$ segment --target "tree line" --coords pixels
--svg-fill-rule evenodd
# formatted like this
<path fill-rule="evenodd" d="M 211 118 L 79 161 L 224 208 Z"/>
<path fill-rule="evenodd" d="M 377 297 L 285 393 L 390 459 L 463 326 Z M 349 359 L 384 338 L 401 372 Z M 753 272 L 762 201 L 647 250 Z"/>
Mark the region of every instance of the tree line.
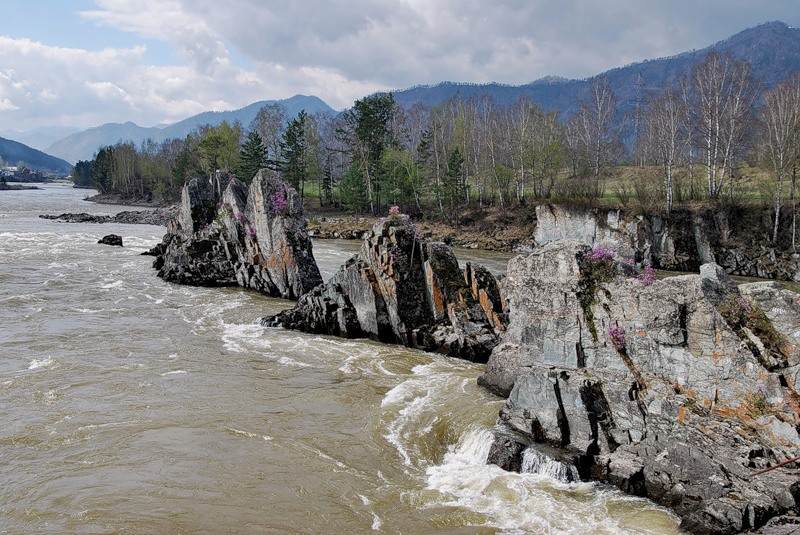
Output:
<path fill-rule="evenodd" d="M 78 162 L 74 175 L 93 182 L 98 189 L 134 196 L 176 198 L 184 181 L 225 168 L 247 183 L 261 166 L 277 170 L 308 200 L 358 213 L 384 214 L 390 205 L 422 217 L 444 217 L 457 222 L 466 209 L 493 207 L 505 210 L 537 200 L 591 203 L 610 196 L 623 203 L 635 198 L 644 208 L 670 213 L 678 202 L 702 201 L 714 203 L 732 202 L 746 184 L 741 171 L 743 163 L 756 164 L 770 173 L 769 199 L 774 209 L 774 237 L 777 241 L 782 212 L 788 211 L 792 219 L 792 245 L 796 231 L 796 171 L 800 154 L 800 78 L 796 73 L 767 92 L 753 77 L 748 63 L 712 52 L 677 80 L 639 93 L 634 111 L 620 115 L 618 100 L 605 76 L 590 79 L 574 113 L 564 118 L 558 111 L 546 111 L 525 97 L 510 106 L 499 106 L 489 97 L 465 99 L 457 97 L 433 108 L 418 104 L 403 110 L 389 93 L 365 97 L 341 114 L 301 114 L 291 119 L 278 103 L 263 107 L 247 128 L 237 123 L 201 127 L 182 140 L 147 141 L 138 146 L 126 141 L 100 148 L 92 162 Z M 649 170 L 629 180 L 619 180 L 619 165 Z"/>

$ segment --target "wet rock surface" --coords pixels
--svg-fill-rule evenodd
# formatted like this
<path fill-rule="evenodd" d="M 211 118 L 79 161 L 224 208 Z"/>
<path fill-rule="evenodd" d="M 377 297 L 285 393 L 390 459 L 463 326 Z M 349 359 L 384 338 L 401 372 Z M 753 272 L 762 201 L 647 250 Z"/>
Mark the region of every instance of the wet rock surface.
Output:
<path fill-rule="evenodd" d="M 184 284 L 206 286 L 239 285 L 274 297 L 296 299 L 322 282 L 312 251 L 312 244 L 306 232 L 301 200 L 294 189 L 287 186 L 276 173 L 262 168 L 248 187 L 240 181 L 220 173 L 212 180 L 194 179 L 185 186 L 182 193 L 180 209 L 175 219 L 168 224 L 168 231 L 161 243 L 148 253 L 156 256 L 154 264 L 159 276 L 168 281 Z"/>
<path fill-rule="evenodd" d="M 533 254 L 512 259 L 504 282 L 511 320 L 499 346 L 495 348 L 479 383 L 508 399 L 498 418 L 504 432 L 499 435 L 489 461 L 514 469 L 522 449 L 530 443 L 555 447 L 578 468 L 582 478 L 606 482 L 674 509 L 682 517 L 682 527 L 694 533 L 732 533 L 764 527 L 772 517 L 797 515 L 800 504 L 800 471 L 796 462 L 755 476 L 750 474 L 800 454 L 800 399 L 796 392 L 800 362 L 800 296 L 769 283 L 736 286 L 717 264 L 703 264 L 701 273 L 650 282 L 637 279 L 629 266 L 608 257 L 598 261 L 588 247 L 573 241 L 554 241 Z"/>
<path fill-rule="evenodd" d="M 419 238 L 407 217 L 396 215 L 375 224 L 364 240 L 360 254 L 352 258 L 325 284 L 302 296 L 295 307 L 264 320 L 264 324 L 349 338 L 365 338 L 427 350 L 476 361 L 485 362 L 507 320 L 506 306 L 495 279 L 484 267 L 468 265 L 463 272 L 450 248 L 441 243 L 426 243 Z"/>
<path fill-rule="evenodd" d="M 105 236 L 98 241 L 98 244 L 102 244 L 106 245 L 123 247 L 123 240 L 121 236 L 114 234 L 110 234 Z"/>

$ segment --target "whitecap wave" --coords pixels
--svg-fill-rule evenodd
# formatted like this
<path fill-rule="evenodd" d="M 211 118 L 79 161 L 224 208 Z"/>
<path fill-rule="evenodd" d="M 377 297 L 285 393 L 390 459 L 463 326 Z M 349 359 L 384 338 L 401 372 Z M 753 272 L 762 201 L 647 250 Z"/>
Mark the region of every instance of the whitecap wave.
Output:
<path fill-rule="evenodd" d="M 230 427 L 225 427 L 225 430 L 234 435 L 243 436 L 249 438 L 255 438 L 262 439 L 265 441 L 273 441 L 272 437 L 255 433 L 245 431 Z"/>
<path fill-rule="evenodd" d="M 188 372 L 184 370 L 173 370 L 175 371 L 164 372 L 159 375 L 163 377 L 173 375 L 180 375 L 187 374 Z"/>
<path fill-rule="evenodd" d="M 46 368 L 52 366 L 55 362 L 52 358 L 48 356 L 48 357 L 41 359 L 34 359 L 29 363 L 28 370 L 33 370 L 41 368 Z"/>

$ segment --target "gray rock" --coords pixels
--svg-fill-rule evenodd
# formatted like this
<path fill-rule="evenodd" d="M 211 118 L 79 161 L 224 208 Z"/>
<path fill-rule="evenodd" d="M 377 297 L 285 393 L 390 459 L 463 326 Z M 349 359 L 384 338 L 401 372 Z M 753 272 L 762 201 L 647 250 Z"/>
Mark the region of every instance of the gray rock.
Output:
<path fill-rule="evenodd" d="M 113 246 L 123 247 L 123 240 L 121 236 L 115 234 L 111 234 L 105 236 L 98 241 L 98 244 L 103 244 Z"/>
<path fill-rule="evenodd" d="M 558 447 L 575 462 L 583 478 L 604 481 L 673 508 L 683 519 L 682 527 L 696 533 L 732 533 L 763 526 L 772 516 L 798 513 L 797 467 L 780 468 L 751 478 L 750 472 L 796 456 L 800 446 L 797 375 L 800 352 L 800 296 L 768 284 L 744 285 L 740 291 L 718 265 L 703 265 L 700 274 L 674 277 L 646 284 L 632 277 L 623 263 L 601 272 L 591 266 L 586 245 L 564 241 L 550 243 L 530 255 L 513 259 L 504 286 L 510 309 L 510 322 L 479 383 L 509 398 L 498 416 L 505 432 L 498 448 L 509 442 L 508 433 L 521 437 L 517 444 L 540 443 Z M 514 466 L 515 445 L 507 454 L 493 452 L 504 466 Z M 611 272 L 607 281 L 589 280 L 593 275 Z"/>
<path fill-rule="evenodd" d="M 264 321 L 268 325 L 351 338 L 361 337 L 433 351 L 470 360 L 485 362 L 506 322 L 505 303 L 493 276 L 482 267 L 469 265 L 463 273 L 452 251 L 443 244 L 422 242 L 406 216 L 394 216 L 376 224 L 365 238 L 360 254 L 351 259 L 325 284 L 302 296 L 296 306 Z"/>
<path fill-rule="evenodd" d="M 657 215 L 640 215 L 628 213 L 618 209 L 589 209 L 564 206 L 540 205 L 536 207 L 536 225 L 534 233 L 534 245 L 539 247 L 557 240 L 575 240 L 590 246 L 603 245 L 613 247 L 623 258 L 633 259 L 639 264 L 650 264 L 663 269 L 696 272 L 701 264 L 717 262 L 728 274 L 756 277 L 800 281 L 800 257 L 788 247 L 779 248 L 769 243 L 770 227 L 759 220 L 757 214 L 729 219 L 724 211 L 704 211 L 698 212 L 675 210 L 668 219 Z"/>
<path fill-rule="evenodd" d="M 287 186 L 274 172 L 262 168 L 248 187 L 236 179 L 218 174 L 213 181 L 193 179 L 183 189 L 179 214 L 168 226 L 163 242 L 151 252 L 157 257 L 154 263 L 160 277 L 172 282 L 206 286 L 239 285 L 272 296 L 287 299 L 296 299 L 322 282 L 312 251 L 312 244 L 306 232 L 301 202 L 295 190 Z"/>

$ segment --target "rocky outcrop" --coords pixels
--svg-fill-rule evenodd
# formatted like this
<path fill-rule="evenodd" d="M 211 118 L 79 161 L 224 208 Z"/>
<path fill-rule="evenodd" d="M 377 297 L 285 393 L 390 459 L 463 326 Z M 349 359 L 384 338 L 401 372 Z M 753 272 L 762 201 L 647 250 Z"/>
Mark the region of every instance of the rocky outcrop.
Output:
<path fill-rule="evenodd" d="M 123 247 L 123 240 L 121 236 L 114 234 L 110 234 L 105 236 L 98 241 L 98 244 L 103 244 L 112 246 L 116 246 Z"/>
<path fill-rule="evenodd" d="M 294 189 L 287 186 L 275 173 L 262 168 L 248 187 L 237 179 L 218 173 L 214 180 L 194 179 L 183 188 L 179 213 L 168 226 L 168 231 L 161 243 L 150 253 L 157 256 L 153 266 L 159 270 L 158 275 L 168 281 L 185 284 L 207 286 L 238 285 L 275 297 L 296 299 L 322 282 L 312 251 L 312 244 L 306 232 L 301 200 Z"/>
<path fill-rule="evenodd" d="M 675 211 L 668 219 L 657 215 L 631 215 L 620 209 L 609 210 L 550 205 L 538 205 L 536 209 L 536 222 L 532 244 L 534 249 L 557 240 L 576 240 L 590 246 L 600 244 L 612 247 L 622 256 L 633 259 L 640 264 L 649 264 L 662 269 L 696 272 L 703 263 L 716 262 L 729 274 L 765 278 L 800 281 L 800 254 L 787 248 L 781 248 L 771 242 L 771 221 L 762 221 L 754 210 L 735 214 L 731 218 L 724 212 L 700 211 Z"/>
<path fill-rule="evenodd" d="M 800 481 L 796 463 L 752 477 L 752 473 L 800 454 L 800 402 L 797 392 L 800 366 L 800 296 L 766 282 L 737 287 L 717 264 L 704 264 L 698 274 L 653 281 L 635 275 L 631 267 L 610 257 L 607 251 L 568 241 L 554 241 L 530 255 L 512 259 L 504 282 L 511 320 L 500 344 L 493 352 L 479 383 L 508 398 L 500 414 L 501 432 L 490 459 L 503 467 L 518 467 L 520 452 L 529 444 L 554 446 L 577 466 L 582 478 L 604 481 L 672 508 L 682 517 L 682 527 L 694 533 L 732 533 L 763 526 L 772 516 L 797 513 L 800 506 Z"/>
<path fill-rule="evenodd" d="M 81 213 L 64 213 L 57 215 L 40 215 L 39 217 L 43 219 L 56 220 L 71 223 L 100 223 L 146 224 L 151 225 L 164 226 L 177 215 L 178 210 L 177 206 L 172 206 L 150 210 L 128 211 L 123 211 L 113 215 L 109 215 Z"/>
<path fill-rule="evenodd" d="M 365 338 L 427 350 L 485 363 L 507 321 L 505 304 L 494 277 L 483 267 L 468 264 L 462 272 L 452 251 L 444 244 L 422 242 L 406 216 L 397 214 L 375 224 L 364 240 L 361 253 L 352 258 L 325 284 L 302 296 L 295 307 L 265 320 L 265 324 L 349 338 Z"/>

